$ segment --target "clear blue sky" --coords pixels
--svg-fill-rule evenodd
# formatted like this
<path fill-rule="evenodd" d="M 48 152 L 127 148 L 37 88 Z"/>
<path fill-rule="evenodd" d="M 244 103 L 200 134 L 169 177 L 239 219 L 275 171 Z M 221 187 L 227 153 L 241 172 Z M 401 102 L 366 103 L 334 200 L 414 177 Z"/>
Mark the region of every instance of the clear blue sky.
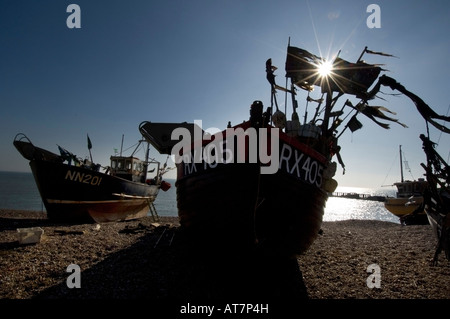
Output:
<path fill-rule="evenodd" d="M 31 1 L 1 0 L 0 5 L 0 146 L 2 150 L 0 170 L 13 171 L 30 171 L 27 161 L 21 157 L 11 143 L 16 133 L 23 132 L 38 146 L 58 152 L 56 143 L 83 158 L 89 155 L 85 134 L 91 136 L 93 160 L 106 166 L 115 147 L 120 149 L 121 137 L 125 135 L 124 148 L 133 145 L 140 137 L 137 127 L 141 121 L 177 122 L 203 120 L 203 129 L 213 127 L 224 129 L 230 120 L 234 125 L 249 118 L 249 105 L 255 100 L 262 100 L 267 107 L 270 103 L 270 87 L 265 78 L 265 62 L 269 57 L 277 67 L 278 82 L 284 83 L 284 67 L 288 37 L 292 44 L 324 57 L 341 50 L 340 57 L 352 62 L 356 61 L 364 47 L 393 54 L 399 58 L 366 55 L 365 60 L 370 63 L 385 63 L 389 75 L 418 95 L 439 114 L 446 114 L 450 103 L 450 43 L 448 35 L 450 28 L 450 5 L 448 1 L 388 1 L 286 0 L 154 1 Z M 384 96 L 387 101 L 378 100 L 371 105 L 383 105 L 396 112 L 400 121 L 408 125 L 406 129 L 392 122 L 390 130 L 384 130 L 367 118 L 359 116 L 364 128 L 353 133 L 347 131 L 340 139 L 341 153 L 346 166 L 346 175 L 339 168 L 336 178 L 341 186 L 376 187 L 399 180 L 398 145 L 402 145 L 414 178 L 422 177 L 423 171 L 419 163 L 426 161 L 418 134 L 425 133 L 425 123 L 408 97 Z M 68 29 L 66 7 L 73 2 L 81 7 L 81 29 Z M 379 4 L 381 11 L 381 29 L 368 29 L 366 7 L 372 3 Z M 439 142 L 438 152 L 447 160 L 450 147 L 450 137 L 431 127 L 431 139 Z M 300 117 L 304 107 L 305 91 L 299 94 Z M 398 94 L 383 86 L 382 92 Z M 413 178 L 406 171 L 404 177 Z M 279 100 L 285 101 L 280 92 Z"/>

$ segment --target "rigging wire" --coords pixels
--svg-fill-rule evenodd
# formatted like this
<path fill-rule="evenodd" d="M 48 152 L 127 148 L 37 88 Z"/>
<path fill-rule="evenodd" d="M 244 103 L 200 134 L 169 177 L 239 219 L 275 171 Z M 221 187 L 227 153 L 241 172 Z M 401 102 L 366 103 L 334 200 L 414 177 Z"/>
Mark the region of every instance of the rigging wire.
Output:
<path fill-rule="evenodd" d="M 441 130 L 439 136 L 439 137 L 437 141 L 438 146 L 443 132 Z M 450 149 L 448 155 L 447 160 L 447 164 L 449 164 L 450 162 Z M 449 114 L 450 108 L 450 104 L 449 104 L 446 114 L 447 117 Z M 446 124 L 445 123 L 444 119 L 442 124 Z"/>
<path fill-rule="evenodd" d="M 394 186 L 392 185 L 385 185 L 386 180 L 388 177 L 393 166 L 395 162 L 397 162 L 398 157 L 398 153 L 395 154 L 397 154 L 392 162 L 387 174 L 385 178 L 382 183 L 381 187 L 388 186 Z"/>
<path fill-rule="evenodd" d="M 125 152 L 129 150 L 134 147 L 135 147 L 140 143 L 138 142 L 136 143 L 124 150 L 122 151 Z"/>
<path fill-rule="evenodd" d="M 402 155 L 404 159 L 403 162 L 405 170 L 407 170 L 410 174 L 413 180 L 415 180 L 415 179 L 412 173 L 407 160 L 406 157 L 405 153 L 402 150 Z"/>

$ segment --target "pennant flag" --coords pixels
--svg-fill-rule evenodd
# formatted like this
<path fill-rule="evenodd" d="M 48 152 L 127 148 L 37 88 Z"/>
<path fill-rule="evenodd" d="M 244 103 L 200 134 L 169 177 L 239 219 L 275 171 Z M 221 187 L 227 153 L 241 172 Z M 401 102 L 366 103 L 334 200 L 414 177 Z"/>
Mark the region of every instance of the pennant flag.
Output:
<path fill-rule="evenodd" d="M 372 106 L 366 105 L 362 113 L 366 115 L 367 116 L 371 115 L 372 116 L 383 119 L 395 122 L 404 127 L 407 128 L 408 126 L 402 123 L 398 122 L 398 120 L 387 116 L 383 113 L 380 111 L 386 111 L 392 114 L 396 114 L 397 113 L 393 112 L 386 108 L 381 106 Z"/>
<path fill-rule="evenodd" d="M 336 92 L 351 94 L 359 96 L 366 94 L 367 89 L 372 85 L 379 75 L 382 69 L 377 65 L 368 64 L 364 62 L 351 63 L 338 57 L 334 60 L 330 76 L 325 77 L 321 77 L 319 72 L 319 67 L 325 60 L 305 50 L 295 47 L 289 46 L 286 59 L 286 77 L 290 77 L 293 83 L 301 88 L 309 91 L 313 90 L 314 86 L 320 86 L 323 90 L 330 90 Z"/>
<path fill-rule="evenodd" d="M 269 58 L 266 62 L 266 77 L 269 83 L 273 86 L 275 86 L 275 76 L 273 72 L 277 69 L 275 66 L 272 66 L 272 60 Z"/>
<path fill-rule="evenodd" d="M 92 150 L 92 144 L 90 139 L 88 135 L 87 136 L 87 143 L 89 151 L 91 148 Z"/>
<path fill-rule="evenodd" d="M 355 114 L 349 121 L 347 125 L 353 133 L 354 132 L 357 130 L 362 128 L 363 127 L 362 123 L 360 123 L 357 119 Z"/>
<path fill-rule="evenodd" d="M 286 72 L 286 77 L 291 78 L 292 82 L 299 87 L 305 90 L 310 91 L 314 90 L 314 85 L 320 85 L 320 77 L 318 71 L 318 66 L 323 60 L 322 58 L 318 57 L 303 49 L 291 46 L 288 46 L 285 68 Z"/>
<path fill-rule="evenodd" d="M 378 121 L 377 118 L 379 118 L 395 122 L 402 126 L 406 128 L 407 127 L 405 124 L 398 122 L 398 120 L 387 116 L 382 112 L 380 111 L 386 111 L 390 113 L 395 114 L 395 113 L 384 107 L 380 106 L 370 106 L 364 102 L 361 102 L 354 106 L 352 104 L 348 99 L 345 104 L 355 109 L 363 114 L 380 126 L 386 129 L 390 129 L 389 124 Z"/>
<path fill-rule="evenodd" d="M 333 64 L 332 72 L 332 76 L 329 77 L 328 81 L 323 81 L 322 88 L 327 87 L 333 91 L 359 96 L 365 93 L 369 87 L 373 84 L 379 75 L 382 69 L 378 66 L 369 64 L 363 62 L 351 63 L 338 57 L 337 56 Z"/>
<path fill-rule="evenodd" d="M 436 119 L 442 120 L 450 123 L 450 116 L 439 115 L 432 109 L 419 97 L 413 93 L 407 90 L 404 86 L 399 83 L 394 79 L 385 75 L 383 75 L 379 78 L 378 82 L 371 91 L 367 94 L 366 99 L 371 99 L 377 94 L 380 89 L 380 85 L 389 86 L 393 90 L 397 90 L 399 91 L 411 99 L 416 106 L 418 111 L 428 124 L 429 122 L 439 130 L 446 133 L 450 134 L 450 129 L 445 126 L 440 124 L 436 122 Z"/>
<path fill-rule="evenodd" d="M 79 164 L 79 162 L 75 155 L 71 153 L 65 149 L 58 145 L 57 145 L 62 159 L 68 161 L 69 165 L 71 165 L 72 161 L 77 165 Z"/>
<path fill-rule="evenodd" d="M 91 155 L 92 144 L 90 139 L 87 133 L 87 144 L 91 161 L 92 162 L 93 162 L 92 153 Z"/>
<path fill-rule="evenodd" d="M 365 51 L 366 53 L 378 55 L 390 57 L 394 57 L 399 58 L 393 55 L 389 54 L 388 54 L 381 52 L 379 52 L 368 50 L 366 47 Z"/>
<path fill-rule="evenodd" d="M 72 157 L 73 155 L 69 152 L 63 148 L 61 146 L 57 145 L 61 156 L 63 159 L 67 159 Z"/>
<path fill-rule="evenodd" d="M 274 89 L 277 89 L 286 92 L 291 93 L 295 95 L 296 94 L 293 90 L 289 90 L 283 87 L 276 84 L 275 81 L 275 76 L 273 72 L 277 70 L 277 67 L 272 65 L 272 60 L 269 58 L 266 62 L 266 77 L 268 81 L 271 85 L 273 90 Z"/>

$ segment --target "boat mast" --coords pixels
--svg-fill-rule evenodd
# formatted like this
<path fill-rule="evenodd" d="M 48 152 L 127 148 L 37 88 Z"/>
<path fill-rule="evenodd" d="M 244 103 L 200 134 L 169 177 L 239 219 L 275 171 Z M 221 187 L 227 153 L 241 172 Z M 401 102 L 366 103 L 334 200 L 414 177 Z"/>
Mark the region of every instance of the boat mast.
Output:
<path fill-rule="evenodd" d="M 122 134 L 121 148 L 120 151 L 120 157 L 122 157 L 123 142 L 124 140 L 124 134 Z"/>
<path fill-rule="evenodd" d="M 332 96 L 333 92 L 328 88 L 327 87 L 326 96 L 326 101 L 325 110 L 322 127 L 322 134 L 327 137 L 328 137 L 329 131 L 328 133 L 328 129 L 330 114 L 332 106 Z"/>
<path fill-rule="evenodd" d="M 144 166 L 144 183 L 147 179 L 148 166 L 149 154 L 149 149 L 150 147 L 148 142 L 147 141 L 147 146 L 146 150 Z M 159 174 L 159 166 L 158 168 L 157 177 Z M 145 139 L 144 140 L 145 142 Z"/>
<path fill-rule="evenodd" d="M 402 184 L 404 182 L 403 169 L 402 158 L 402 154 L 401 145 L 399 145 L 400 161 L 400 166 L 401 176 L 401 180 Z"/>

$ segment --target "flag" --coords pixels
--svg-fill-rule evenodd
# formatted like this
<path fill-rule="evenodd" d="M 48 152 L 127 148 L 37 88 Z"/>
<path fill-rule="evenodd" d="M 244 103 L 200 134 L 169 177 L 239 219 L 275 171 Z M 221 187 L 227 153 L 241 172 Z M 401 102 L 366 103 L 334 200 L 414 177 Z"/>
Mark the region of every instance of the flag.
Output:
<path fill-rule="evenodd" d="M 380 122 L 376 119 L 383 119 L 395 122 L 402 126 L 406 128 L 407 127 L 405 124 L 401 123 L 396 119 L 386 116 L 382 111 L 388 112 L 393 114 L 397 114 L 384 107 L 380 106 L 369 106 L 367 103 L 363 102 L 358 103 L 356 106 L 353 106 L 351 102 L 347 100 L 346 105 L 351 107 L 362 113 L 373 121 L 380 126 L 386 129 L 389 129 L 389 124 Z M 353 119 L 353 117 L 349 122 L 349 125 Z"/>
<path fill-rule="evenodd" d="M 93 162 L 91 151 L 92 145 L 91 141 L 87 133 L 87 144 L 90 156 L 91 162 Z"/>
<path fill-rule="evenodd" d="M 357 119 L 355 114 L 349 121 L 347 125 L 352 132 L 354 132 L 359 129 L 361 129 L 363 125 Z"/>
<path fill-rule="evenodd" d="M 373 84 L 382 70 L 379 66 L 368 64 L 363 62 L 351 63 L 338 57 L 337 56 L 333 63 L 332 75 L 328 80 L 322 82 L 322 86 L 328 86 L 332 91 L 355 95 L 359 97 L 360 95 L 365 93 L 369 87 Z"/>
<path fill-rule="evenodd" d="M 91 148 L 92 150 L 92 144 L 90 139 L 88 135 L 87 136 L 87 143 L 89 151 Z"/>
<path fill-rule="evenodd" d="M 376 122 L 373 118 L 374 117 L 391 121 L 395 122 L 404 127 L 407 128 L 407 125 L 404 124 L 400 122 L 396 119 L 386 116 L 382 111 L 388 112 L 392 114 L 396 114 L 397 113 L 393 112 L 386 108 L 381 106 L 373 106 L 365 105 L 363 109 L 361 112 Z"/>
<path fill-rule="evenodd" d="M 272 62 L 270 58 L 266 61 L 266 67 L 267 79 L 272 86 L 275 86 L 275 75 L 272 73 L 277 69 L 276 67 L 272 65 Z"/>
<path fill-rule="evenodd" d="M 378 82 L 370 92 L 369 91 L 366 98 L 369 99 L 373 98 L 380 90 L 380 85 L 389 86 L 393 90 L 397 90 L 409 97 L 416 107 L 421 116 L 425 119 L 426 122 L 431 124 L 439 130 L 446 133 L 450 134 L 450 129 L 445 126 L 445 125 L 437 123 L 437 120 L 442 120 L 450 123 L 450 116 L 439 115 L 430 107 L 419 97 L 413 93 L 407 90 L 404 86 L 399 83 L 394 79 L 385 75 L 383 75 L 379 78 Z"/>
<path fill-rule="evenodd" d="M 275 76 L 273 72 L 278 69 L 277 68 L 277 67 L 272 65 L 272 61 L 273 60 L 269 59 L 266 62 L 266 71 L 267 75 L 266 77 L 268 81 L 271 85 L 273 89 L 277 89 L 282 91 L 291 93 L 295 95 L 296 95 L 295 91 L 293 90 L 289 90 L 283 87 L 276 84 L 275 81 Z"/>
<path fill-rule="evenodd" d="M 61 159 L 62 157 L 63 161 L 65 161 L 67 160 L 69 165 L 71 165 L 72 161 L 76 164 L 74 165 L 79 165 L 80 162 L 79 161 L 74 154 L 71 153 L 65 149 L 58 145 L 57 145 L 61 155 Z"/>
<path fill-rule="evenodd" d="M 286 64 L 285 62 L 286 77 L 291 78 L 292 82 L 299 87 L 305 90 L 310 91 L 314 90 L 314 85 L 320 85 L 320 77 L 318 72 L 318 66 L 323 59 L 307 51 L 297 47 L 289 46 L 287 51 Z"/>
<path fill-rule="evenodd" d="M 389 54 L 386 53 L 373 51 L 369 50 L 366 47 L 365 52 L 371 54 L 385 56 L 390 57 L 394 57 L 398 58 L 396 56 Z"/>
<path fill-rule="evenodd" d="M 340 58 L 336 57 L 333 63 L 331 75 L 326 78 L 322 78 L 318 71 L 319 67 L 325 60 L 305 50 L 295 47 L 289 46 L 286 59 L 286 77 L 291 78 L 294 84 L 305 90 L 312 91 L 314 86 L 320 86 L 324 92 L 329 90 L 337 92 L 356 95 L 357 97 L 364 96 L 367 90 L 375 81 L 382 70 L 378 65 L 367 64 L 363 62 L 351 63 Z"/>
<path fill-rule="evenodd" d="M 73 155 L 69 152 L 63 148 L 61 146 L 57 145 L 60 152 L 60 154 L 63 159 L 67 159 L 72 158 Z"/>

